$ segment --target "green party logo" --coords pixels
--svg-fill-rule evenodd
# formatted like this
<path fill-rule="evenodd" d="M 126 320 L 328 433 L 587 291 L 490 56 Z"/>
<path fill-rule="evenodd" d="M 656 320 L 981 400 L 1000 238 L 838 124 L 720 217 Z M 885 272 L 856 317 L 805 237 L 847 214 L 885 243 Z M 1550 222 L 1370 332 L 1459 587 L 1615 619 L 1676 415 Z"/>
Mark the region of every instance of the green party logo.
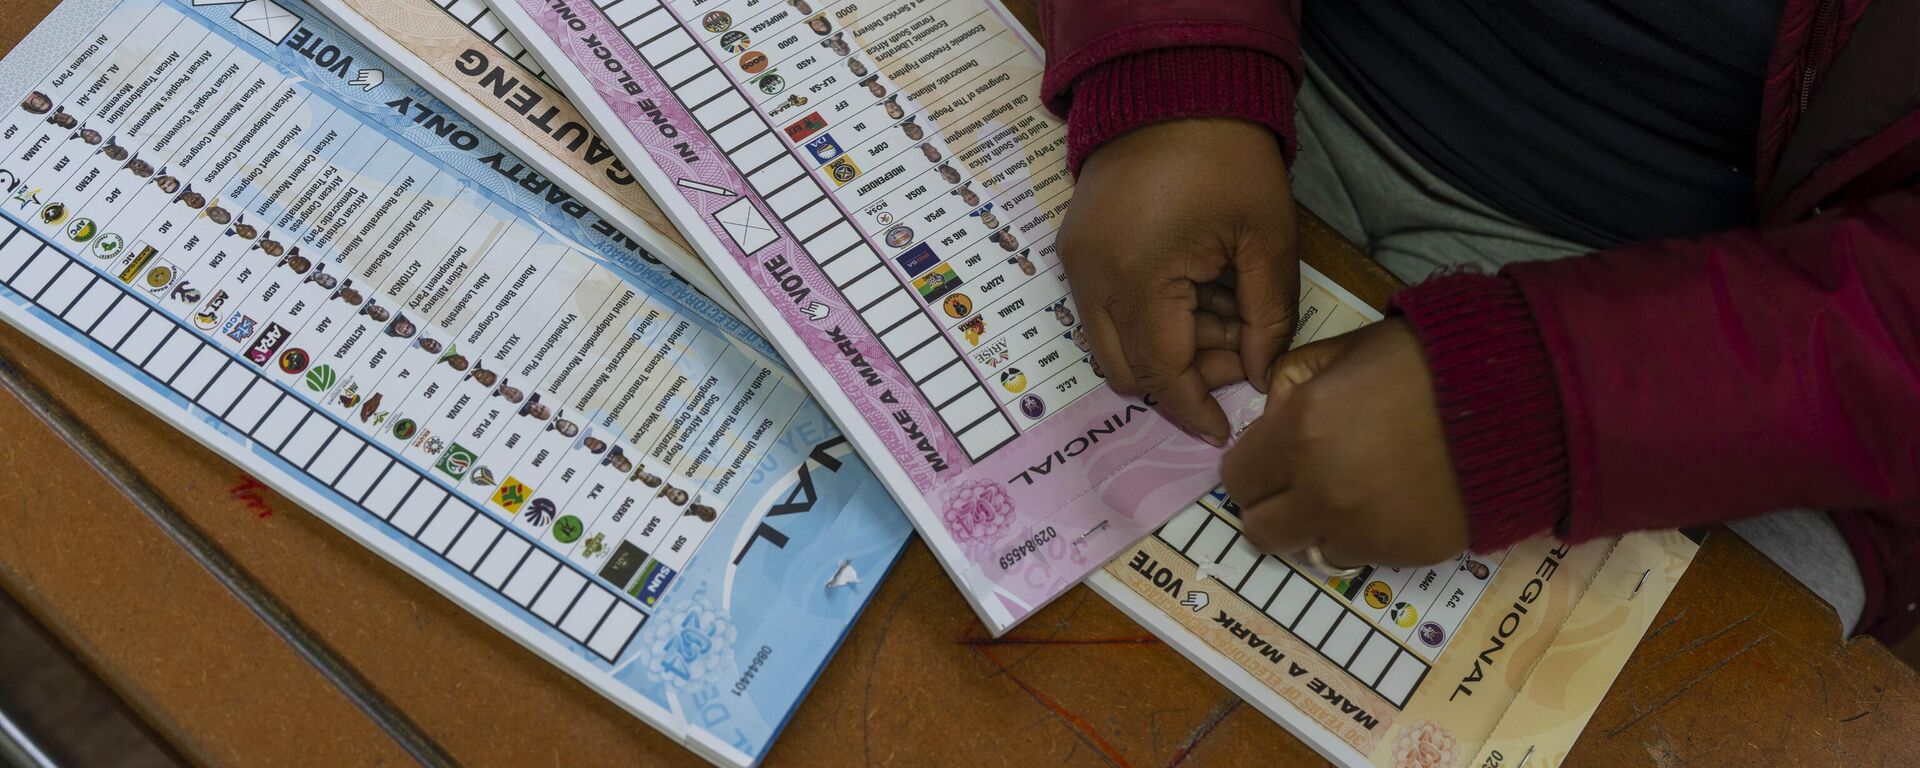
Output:
<path fill-rule="evenodd" d="M 474 453 L 455 442 L 436 464 L 436 468 L 456 480 L 461 479 L 472 466 L 477 457 Z"/>
<path fill-rule="evenodd" d="M 98 236 L 93 242 L 92 249 L 98 258 L 112 257 L 120 252 L 125 245 L 125 241 L 120 235 L 110 232 Z"/>
<path fill-rule="evenodd" d="M 331 366 L 323 364 L 312 369 L 305 377 L 305 385 L 311 391 L 317 393 L 323 393 L 331 389 L 337 381 L 337 377 Z"/>

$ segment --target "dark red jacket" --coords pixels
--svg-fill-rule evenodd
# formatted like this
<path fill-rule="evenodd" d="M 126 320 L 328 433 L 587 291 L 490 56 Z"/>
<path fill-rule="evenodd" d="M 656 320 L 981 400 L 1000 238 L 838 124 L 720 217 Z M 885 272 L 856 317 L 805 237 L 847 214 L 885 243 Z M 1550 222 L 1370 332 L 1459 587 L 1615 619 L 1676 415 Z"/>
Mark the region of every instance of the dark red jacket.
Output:
<path fill-rule="evenodd" d="M 1515 264 L 1496 276 L 1461 274 L 1432 279 L 1396 295 L 1395 306 L 1415 326 L 1426 347 L 1452 456 L 1471 515 L 1475 549 L 1496 549 L 1550 527 L 1572 541 L 1635 529 L 1700 525 L 1793 506 L 1830 509 L 1857 556 L 1869 596 L 1861 628 L 1890 641 L 1905 635 L 1919 615 L 1920 569 L 1908 561 L 1920 548 L 1920 3 L 1907 0 L 1787 0 L 1767 73 L 1758 146 L 1755 226 L 1691 239 L 1658 241 L 1548 262 Z M 1049 61 L 1042 94 L 1068 120 L 1073 167 L 1104 141 L 1144 123 L 1190 116 L 1234 116 L 1268 124 L 1293 151 L 1292 97 L 1301 76 L 1298 0 L 1055 0 L 1041 5 Z"/>

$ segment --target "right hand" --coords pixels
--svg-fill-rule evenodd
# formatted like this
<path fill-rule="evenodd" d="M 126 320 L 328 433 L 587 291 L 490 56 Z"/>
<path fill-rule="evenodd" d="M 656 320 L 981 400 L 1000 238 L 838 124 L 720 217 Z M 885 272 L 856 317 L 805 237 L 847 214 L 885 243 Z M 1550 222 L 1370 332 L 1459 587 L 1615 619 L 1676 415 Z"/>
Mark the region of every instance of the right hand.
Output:
<path fill-rule="evenodd" d="M 1059 237 L 1060 253 L 1089 341 L 1111 387 L 1125 396 L 1153 395 L 1163 413 L 1185 429 L 1215 445 L 1224 445 L 1231 432 L 1227 416 L 1209 391 L 1234 381 L 1249 380 L 1264 391 L 1269 367 L 1290 344 L 1298 300 L 1297 233 L 1294 205 L 1278 138 L 1263 125 L 1231 119 L 1187 119 L 1145 126 L 1109 141 L 1085 160 Z"/>

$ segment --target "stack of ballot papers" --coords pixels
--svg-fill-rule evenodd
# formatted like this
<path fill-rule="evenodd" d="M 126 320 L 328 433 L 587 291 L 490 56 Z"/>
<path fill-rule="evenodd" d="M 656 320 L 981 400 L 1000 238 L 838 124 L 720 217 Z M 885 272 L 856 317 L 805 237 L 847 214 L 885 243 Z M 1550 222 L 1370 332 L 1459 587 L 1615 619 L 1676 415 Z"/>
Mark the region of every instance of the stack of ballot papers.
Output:
<path fill-rule="evenodd" d="M 1388 765 L 1410 745 L 1459 757 L 1564 754 L 1693 552 L 1684 537 L 1642 534 L 1569 548 L 1546 539 L 1425 569 L 1370 569 L 1344 580 L 1254 550 L 1239 533 L 1236 507 L 1215 489 L 1220 452 L 1108 387 L 1084 336 L 1054 241 L 1071 197 L 1065 124 L 1039 101 L 1040 49 L 999 4 L 982 0 L 486 0 L 67 0 L 0 64 L 0 315 L 661 731 L 719 765 L 758 763 L 916 529 L 990 631 L 1001 634 L 1083 580 L 1323 753 L 1347 765 Z M 1489 674 L 1484 665 L 1527 669 L 1559 652 L 1555 639 L 1584 620 L 1622 627 L 1577 652 L 1593 683 L 1537 696 L 1527 675 Z M 1305 268 L 1298 340 L 1330 337 L 1379 318 L 1373 308 Z M 1244 384 L 1217 392 L 1238 428 L 1258 417 L 1264 400 Z"/>

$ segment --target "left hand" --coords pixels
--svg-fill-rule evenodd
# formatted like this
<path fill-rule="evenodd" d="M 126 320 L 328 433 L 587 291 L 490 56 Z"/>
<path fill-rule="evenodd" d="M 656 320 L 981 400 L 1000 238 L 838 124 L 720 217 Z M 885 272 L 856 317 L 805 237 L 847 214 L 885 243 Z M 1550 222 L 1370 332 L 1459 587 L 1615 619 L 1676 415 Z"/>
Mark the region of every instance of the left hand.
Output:
<path fill-rule="evenodd" d="M 1288 555 L 1317 543 L 1327 561 L 1340 567 L 1367 564 L 1414 566 L 1444 562 L 1469 546 L 1467 514 L 1455 476 L 1421 343 L 1404 320 L 1395 318 L 1294 350 L 1274 363 L 1264 415 L 1241 435 L 1223 458 L 1222 475 L 1228 493 L 1241 505 L 1244 534 L 1264 551 Z"/>

